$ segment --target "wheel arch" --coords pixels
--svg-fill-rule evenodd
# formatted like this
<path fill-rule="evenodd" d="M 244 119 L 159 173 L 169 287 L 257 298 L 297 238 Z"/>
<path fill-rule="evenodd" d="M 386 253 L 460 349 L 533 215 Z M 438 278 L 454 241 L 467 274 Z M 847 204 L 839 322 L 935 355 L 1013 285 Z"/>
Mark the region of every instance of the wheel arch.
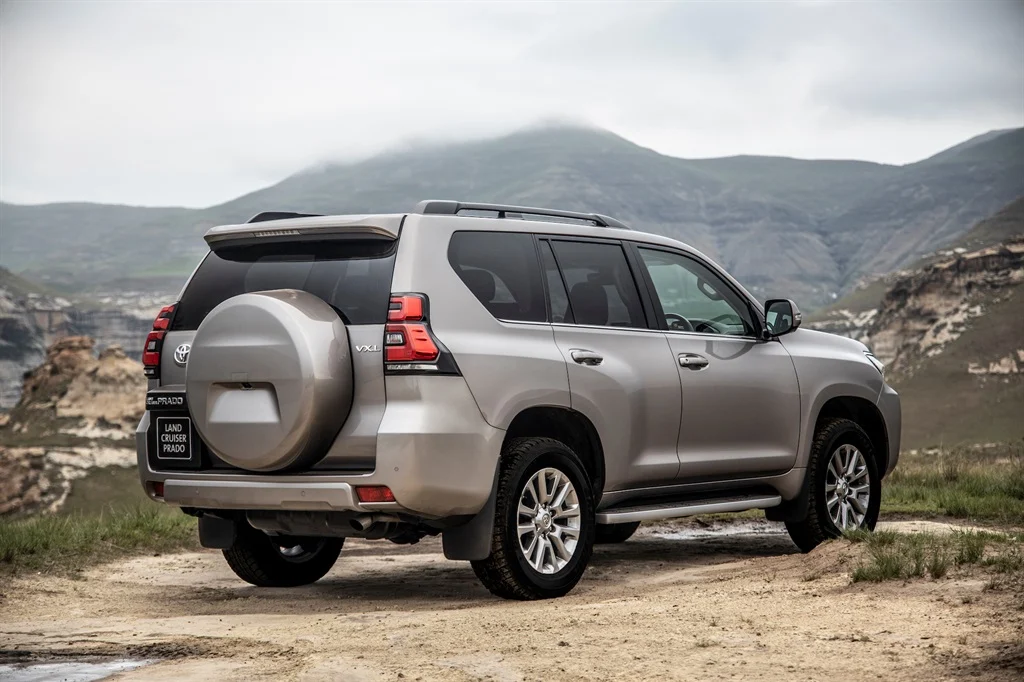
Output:
<path fill-rule="evenodd" d="M 832 397 L 824 402 L 819 410 L 814 423 L 814 432 L 816 434 L 825 420 L 839 418 L 844 418 L 855 422 L 867 433 L 872 445 L 879 475 L 883 477 L 888 468 L 889 448 L 889 438 L 884 418 L 876 405 L 865 398 L 846 395 Z"/>
<path fill-rule="evenodd" d="M 543 405 L 526 408 L 517 413 L 508 425 L 501 449 L 504 453 L 506 445 L 514 439 L 528 437 L 546 437 L 560 441 L 574 451 L 580 459 L 590 480 L 594 494 L 595 508 L 600 500 L 605 480 L 605 463 L 603 449 L 597 429 L 587 417 L 579 412 L 563 406 Z M 491 554 L 496 495 L 501 463 L 496 469 L 491 493 L 485 506 L 473 517 L 463 524 L 446 530 L 442 533 L 443 550 L 446 558 L 462 560 L 484 560 Z"/>
<path fill-rule="evenodd" d="M 509 424 L 502 447 L 503 452 L 507 443 L 516 438 L 527 437 L 547 437 L 560 441 L 573 450 L 580 459 L 590 479 L 595 498 L 595 504 L 600 501 L 605 481 L 605 462 L 602 443 L 596 427 L 586 416 L 579 412 L 566 407 L 548 405 L 531 407 L 520 411 Z"/>

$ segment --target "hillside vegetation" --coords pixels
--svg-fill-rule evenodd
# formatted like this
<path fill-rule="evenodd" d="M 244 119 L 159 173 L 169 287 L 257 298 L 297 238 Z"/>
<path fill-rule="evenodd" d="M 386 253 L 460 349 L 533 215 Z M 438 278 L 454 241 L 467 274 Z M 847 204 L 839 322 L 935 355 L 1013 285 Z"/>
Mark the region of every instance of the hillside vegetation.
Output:
<path fill-rule="evenodd" d="M 0 205 L 0 264 L 52 286 L 95 288 L 146 283 L 174 289 L 205 249 L 200 235 L 214 224 L 243 221 L 263 209 L 340 214 L 408 210 L 423 198 L 452 198 L 588 210 L 611 214 L 640 229 L 685 240 L 717 259 L 758 295 L 787 295 L 808 309 L 826 304 L 866 275 L 887 272 L 906 265 L 962 235 L 971 225 L 1024 193 L 1024 129 L 988 133 L 921 162 L 900 167 L 862 162 L 759 157 L 689 160 L 661 155 L 606 131 L 568 126 L 527 130 L 496 139 L 386 153 L 359 163 L 327 165 L 299 173 L 276 184 L 215 207 L 200 210 L 73 204 L 30 206 Z"/>

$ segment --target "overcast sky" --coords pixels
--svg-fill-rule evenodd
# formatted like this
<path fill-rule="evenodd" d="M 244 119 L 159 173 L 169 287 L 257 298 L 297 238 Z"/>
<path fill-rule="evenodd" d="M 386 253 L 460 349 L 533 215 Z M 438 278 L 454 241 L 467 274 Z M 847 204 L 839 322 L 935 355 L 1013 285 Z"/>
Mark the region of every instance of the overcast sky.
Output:
<path fill-rule="evenodd" d="M 660 3 L 484 3 L 116 2 L 0 0 L 0 199 L 23 203 L 82 200 L 150 205 L 206 206 L 263 187 L 316 162 L 359 158 L 415 140 L 460 139 L 496 135 L 540 120 L 561 119 L 600 126 L 663 153 L 686 157 L 767 154 L 814 158 L 854 158 L 896 163 L 913 162 L 986 130 L 1024 125 L 1024 1 Z"/>

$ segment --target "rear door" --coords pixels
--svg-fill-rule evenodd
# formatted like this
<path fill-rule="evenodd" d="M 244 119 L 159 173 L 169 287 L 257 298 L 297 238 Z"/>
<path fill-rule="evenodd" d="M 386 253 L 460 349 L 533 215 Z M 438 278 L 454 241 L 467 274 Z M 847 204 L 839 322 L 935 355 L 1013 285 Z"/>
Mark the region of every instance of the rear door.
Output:
<path fill-rule="evenodd" d="M 164 388 L 184 390 L 186 366 L 178 349 L 190 345 L 198 327 L 213 308 L 222 302 L 239 294 L 278 289 L 299 289 L 315 295 L 329 304 L 346 324 L 353 362 L 354 391 L 352 409 L 337 439 L 327 455 L 315 468 L 338 470 L 372 470 L 375 459 L 376 437 L 385 406 L 383 357 L 381 352 L 398 241 L 388 239 L 353 239 L 349 238 L 274 243 L 252 242 L 225 247 L 210 252 L 197 269 L 180 296 L 161 352 L 160 383 Z M 239 335 L 241 343 L 252 342 L 242 329 Z"/>
<path fill-rule="evenodd" d="M 682 416 L 678 438 L 681 481 L 735 477 L 786 471 L 795 464 L 800 428 L 800 393 L 793 361 L 781 343 L 758 339 L 759 323 L 745 297 L 710 265 L 695 256 L 669 249 L 635 245 L 658 317 L 662 324 L 682 386 Z"/>
<path fill-rule="evenodd" d="M 606 470 L 605 490 L 620 490 L 673 481 L 679 466 L 676 445 L 680 420 L 681 394 L 673 357 L 663 333 L 650 329 L 634 276 L 622 244 L 618 241 L 554 238 L 539 241 L 549 291 L 555 341 L 567 362 L 572 408 L 586 415 L 597 428 L 603 445 Z"/>

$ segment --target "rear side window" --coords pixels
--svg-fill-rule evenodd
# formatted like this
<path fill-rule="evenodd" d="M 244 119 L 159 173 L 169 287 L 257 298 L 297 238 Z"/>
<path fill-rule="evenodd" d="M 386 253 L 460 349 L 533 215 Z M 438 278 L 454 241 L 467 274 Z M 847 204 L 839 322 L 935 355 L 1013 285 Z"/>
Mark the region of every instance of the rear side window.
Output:
<path fill-rule="evenodd" d="M 230 247 L 209 253 L 195 273 L 177 305 L 171 330 L 195 330 L 210 311 L 221 302 L 239 294 L 278 289 L 299 289 L 317 296 L 332 306 L 347 325 L 383 324 L 387 317 L 397 241 L 327 240 L 268 244 L 264 243 Z"/>
<path fill-rule="evenodd" d="M 449 246 L 449 262 L 462 281 L 494 317 L 503 320 L 541 322 L 546 321 L 545 299 L 534 240 L 531 234 L 500 232 L 457 232 L 452 236 Z"/>
<path fill-rule="evenodd" d="M 620 244 L 573 241 L 552 241 L 553 248 L 567 287 L 571 308 L 576 324 L 586 325 L 646 328 L 646 323 L 637 288 Z"/>

